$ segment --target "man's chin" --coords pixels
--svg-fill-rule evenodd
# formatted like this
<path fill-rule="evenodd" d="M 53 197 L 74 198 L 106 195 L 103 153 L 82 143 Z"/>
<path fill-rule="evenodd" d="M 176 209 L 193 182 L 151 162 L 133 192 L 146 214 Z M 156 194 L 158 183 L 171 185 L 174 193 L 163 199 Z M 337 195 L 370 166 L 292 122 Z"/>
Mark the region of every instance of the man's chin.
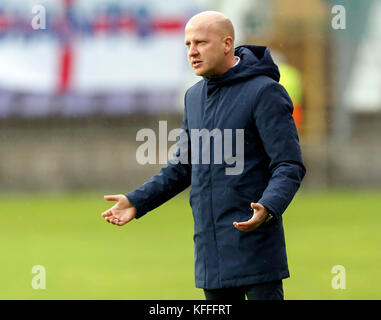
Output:
<path fill-rule="evenodd" d="M 197 76 L 206 77 L 208 77 L 207 73 L 208 74 L 205 70 L 196 70 L 198 69 L 194 70 L 194 74 Z"/>
<path fill-rule="evenodd" d="M 194 69 L 194 74 L 197 76 L 203 76 L 204 74 L 204 72 L 203 71 L 198 69 Z"/>

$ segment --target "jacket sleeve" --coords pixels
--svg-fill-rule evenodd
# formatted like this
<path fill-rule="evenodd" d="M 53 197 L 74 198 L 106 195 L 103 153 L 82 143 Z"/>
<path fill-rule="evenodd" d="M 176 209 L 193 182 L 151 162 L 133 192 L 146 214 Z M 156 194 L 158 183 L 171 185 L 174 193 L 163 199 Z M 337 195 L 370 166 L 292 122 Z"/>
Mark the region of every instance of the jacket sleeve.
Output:
<path fill-rule="evenodd" d="M 270 160 L 269 167 L 271 173 L 271 177 L 267 186 L 259 202 L 272 212 L 275 217 L 279 218 L 289 205 L 300 186 L 301 182 L 305 175 L 306 171 L 303 163 L 297 130 L 292 116 L 293 108 L 292 101 L 284 88 L 279 83 L 273 83 L 263 88 L 258 97 L 258 102 L 254 111 L 254 119 L 265 150 Z"/>
<path fill-rule="evenodd" d="M 136 218 L 140 218 L 148 212 L 161 205 L 187 188 L 191 183 L 191 169 L 189 136 L 187 118 L 187 111 L 185 107 L 180 135 L 177 141 L 177 150 L 173 158 L 168 162 L 167 166 L 161 169 L 159 174 L 155 175 L 147 182 L 137 189 L 131 192 L 126 194 L 126 196 L 129 200 L 137 209 L 137 214 Z"/>

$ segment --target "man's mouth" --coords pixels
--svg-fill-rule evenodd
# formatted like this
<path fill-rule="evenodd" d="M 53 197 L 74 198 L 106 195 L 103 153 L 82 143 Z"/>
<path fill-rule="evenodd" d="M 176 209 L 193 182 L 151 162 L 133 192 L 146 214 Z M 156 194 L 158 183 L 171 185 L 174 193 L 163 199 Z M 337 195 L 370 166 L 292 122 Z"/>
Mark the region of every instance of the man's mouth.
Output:
<path fill-rule="evenodd" d="M 198 68 L 202 63 L 202 61 L 198 60 L 196 60 L 192 62 L 192 67 L 194 68 Z"/>

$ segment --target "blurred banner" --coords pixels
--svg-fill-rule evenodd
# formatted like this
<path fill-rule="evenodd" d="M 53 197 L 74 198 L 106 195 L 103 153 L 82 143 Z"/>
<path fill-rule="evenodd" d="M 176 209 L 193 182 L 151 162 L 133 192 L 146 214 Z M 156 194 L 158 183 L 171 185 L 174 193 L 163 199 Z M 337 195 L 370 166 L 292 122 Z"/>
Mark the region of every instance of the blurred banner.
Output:
<path fill-rule="evenodd" d="M 71 0 L 43 1 L 2 0 L 0 4 L 0 116 L 5 117 L 12 115 L 41 116 L 52 114 L 75 115 L 86 115 L 95 112 L 118 114 L 129 113 L 137 110 L 150 112 L 175 111 L 181 104 L 179 98 L 191 76 L 191 70 L 187 63 L 183 32 L 186 20 L 201 9 L 190 1 L 182 0 L 119 1 L 111 0 L 83 0 L 79 1 Z"/>
<path fill-rule="evenodd" d="M 365 26 L 363 34 L 351 34 L 351 39 L 357 39 L 356 47 L 351 46 L 351 50 L 356 51 L 352 62 L 350 75 L 347 81 L 344 96 L 344 104 L 353 111 L 381 111 L 381 75 L 380 71 L 381 57 L 381 1 L 373 1 L 368 2 L 369 8 L 365 5 L 355 7 L 357 15 L 368 9 L 369 13 L 365 20 Z M 350 10 L 349 5 L 346 4 Z"/>

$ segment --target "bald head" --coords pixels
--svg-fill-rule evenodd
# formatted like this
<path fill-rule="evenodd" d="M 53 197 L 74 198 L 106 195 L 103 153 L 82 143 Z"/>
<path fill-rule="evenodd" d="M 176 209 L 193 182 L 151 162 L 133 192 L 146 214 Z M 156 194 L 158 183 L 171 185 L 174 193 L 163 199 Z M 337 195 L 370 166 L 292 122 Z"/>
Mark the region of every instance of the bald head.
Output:
<path fill-rule="evenodd" d="M 196 75 L 211 77 L 221 75 L 234 65 L 235 61 L 234 54 L 234 28 L 232 22 L 222 13 L 214 11 L 204 11 L 193 16 L 187 23 L 185 27 L 185 43 L 188 49 L 188 58 L 191 65 L 194 70 Z"/>
<path fill-rule="evenodd" d="M 215 32 L 222 38 L 230 36 L 234 42 L 235 36 L 234 28 L 230 19 L 223 14 L 219 12 L 215 11 L 204 11 L 193 16 L 188 22 L 185 29 L 195 27 L 197 27 L 201 25 L 207 28 L 211 29 L 211 31 Z"/>

